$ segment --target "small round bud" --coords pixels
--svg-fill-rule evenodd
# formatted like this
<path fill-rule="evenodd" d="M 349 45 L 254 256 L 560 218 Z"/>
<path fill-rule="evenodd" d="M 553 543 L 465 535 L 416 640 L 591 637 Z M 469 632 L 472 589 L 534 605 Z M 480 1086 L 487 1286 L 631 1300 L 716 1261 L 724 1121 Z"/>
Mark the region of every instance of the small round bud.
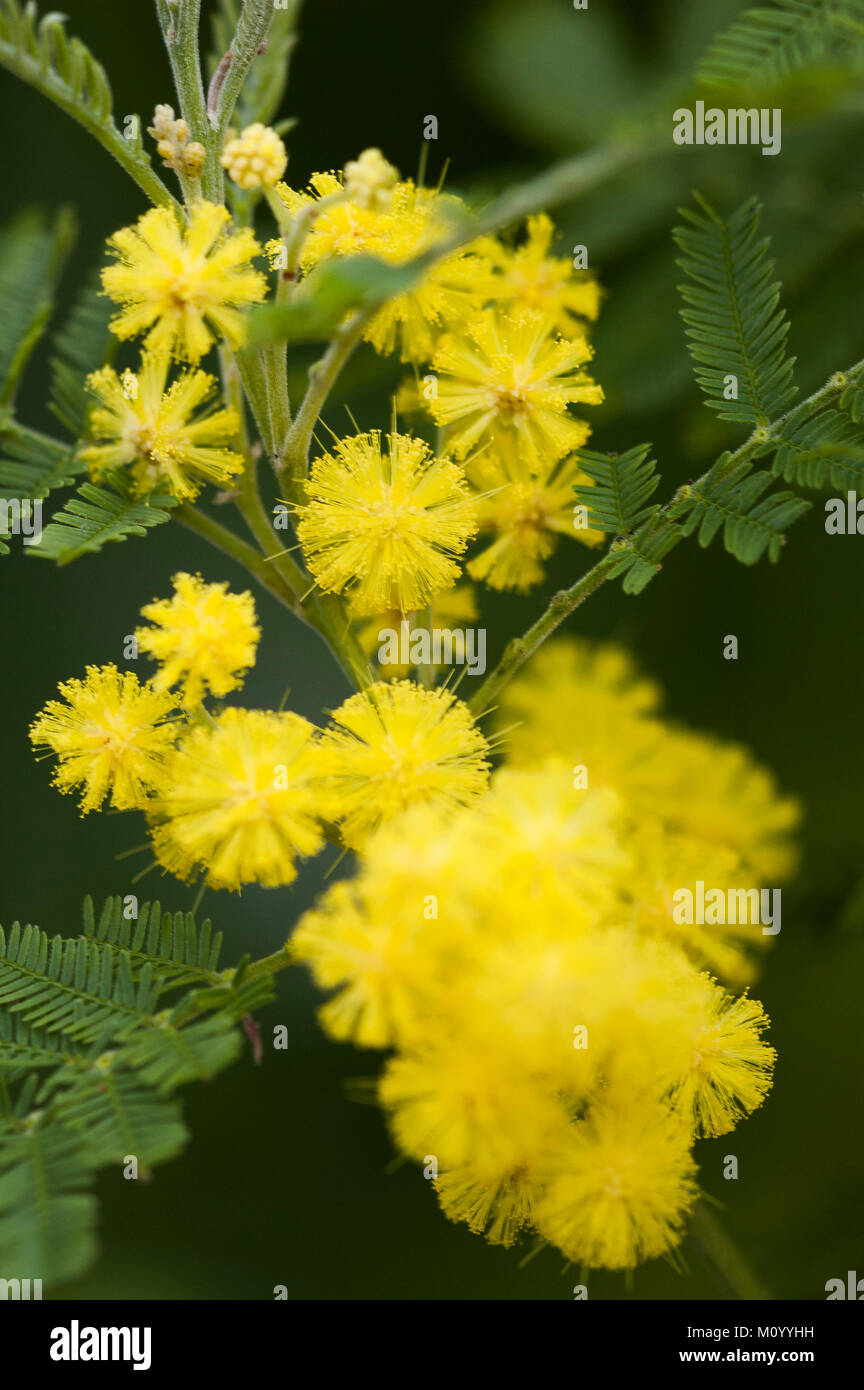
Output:
<path fill-rule="evenodd" d="M 244 129 L 240 135 L 228 140 L 221 155 L 221 163 L 233 181 L 240 187 L 246 189 L 272 186 L 282 177 L 287 161 L 285 147 L 277 132 L 257 121 Z"/>
<path fill-rule="evenodd" d="M 370 148 L 363 151 L 357 160 L 347 162 L 343 172 L 345 189 L 351 199 L 367 209 L 374 209 L 388 206 L 392 189 L 398 178 L 396 169 L 385 160 L 380 150 L 376 148 Z"/>

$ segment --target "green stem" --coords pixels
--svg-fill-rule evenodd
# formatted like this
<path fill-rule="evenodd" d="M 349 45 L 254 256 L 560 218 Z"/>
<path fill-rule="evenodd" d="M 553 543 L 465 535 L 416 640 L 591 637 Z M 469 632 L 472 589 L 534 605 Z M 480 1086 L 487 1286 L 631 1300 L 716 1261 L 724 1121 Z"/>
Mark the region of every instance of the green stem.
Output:
<path fill-rule="evenodd" d="M 183 503 L 171 513 L 174 518 L 245 568 L 259 584 L 273 594 L 282 604 L 316 631 L 326 642 L 352 684 L 357 688 L 365 688 L 374 680 L 369 661 L 358 640 L 343 605 L 333 595 L 312 594 L 307 597 L 293 588 L 291 581 L 295 573 L 306 579 L 287 552 L 277 549 L 275 558 L 270 559 L 199 509 Z M 271 553 L 274 535 L 268 524 Z M 277 566 L 288 571 L 283 574 Z"/>
<path fill-rule="evenodd" d="M 688 1237 L 708 1265 L 721 1288 L 729 1296 L 738 1300 L 755 1301 L 769 1300 L 772 1296 L 752 1272 L 736 1246 L 724 1230 L 704 1200 L 699 1200 L 693 1210 L 688 1231 Z"/>
<path fill-rule="evenodd" d="M 339 329 L 322 356 L 309 370 L 309 384 L 293 424 L 288 432 L 282 452 L 282 471 L 285 480 L 295 481 L 305 476 L 308 470 L 308 459 L 314 427 L 338 376 L 360 340 L 369 319 L 375 311 L 365 309 L 357 312 Z"/>
<path fill-rule="evenodd" d="M 209 166 L 212 136 L 206 115 L 206 106 L 201 73 L 199 45 L 200 0 L 176 0 L 169 4 L 167 0 L 157 0 L 157 12 L 171 67 L 181 112 L 188 125 L 192 139 L 203 144 L 208 151 L 208 162 L 202 171 L 202 192 L 206 198 L 221 202 L 221 189 L 215 186 Z"/>
<path fill-rule="evenodd" d="M 274 14 L 273 0 L 244 0 L 243 6 L 229 52 L 223 56 L 210 88 L 206 108 L 209 127 L 208 141 L 208 171 L 219 201 L 221 201 L 224 178 L 219 160 L 230 121 L 250 67 L 265 42 Z"/>
<path fill-rule="evenodd" d="M 499 662 L 470 701 L 471 710 L 479 714 L 488 710 L 501 690 L 551 633 L 589 596 L 604 584 L 625 554 L 634 549 L 632 538 L 624 538 L 572 586 L 554 596 L 543 613 L 522 636 L 509 641 Z M 784 429 L 792 418 L 796 427 L 823 408 L 830 400 L 839 395 L 850 381 L 864 372 L 864 358 L 843 371 L 834 373 L 823 386 L 768 425 L 756 428 L 741 446 L 724 457 L 721 475 L 765 452 L 782 441 Z M 696 482 L 678 489 L 671 499 L 659 509 L 652 523 L 655 527 L 678 518 L 690 505 L 692 496 L 711 478 L 717 479 L 715 462 Z"/>

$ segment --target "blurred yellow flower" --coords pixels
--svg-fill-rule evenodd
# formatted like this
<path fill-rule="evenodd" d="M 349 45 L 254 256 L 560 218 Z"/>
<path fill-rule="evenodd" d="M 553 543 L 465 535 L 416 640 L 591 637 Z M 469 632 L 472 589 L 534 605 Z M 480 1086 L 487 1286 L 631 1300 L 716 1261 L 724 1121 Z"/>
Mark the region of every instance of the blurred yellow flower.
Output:
<path fill-rule="evenodd" d="M 160 691 L 179 686 L 179 700 L 188 707 L 197 705 L 208 691 L 219 698 L 241 686 L 243 674 L 254 664 L 260 634 L 252 595 L 247 591 L 237 594 L 229 593 L 227 583 L 206 584 L 200 577 L 181 572 L 173 577 L 174 595 L 171 599 L 155 600 L 140 610 L 152 626 L 135 629 L 138 648 L 159 662 L 159 668 L 152 681 L 153 689 Z"/>

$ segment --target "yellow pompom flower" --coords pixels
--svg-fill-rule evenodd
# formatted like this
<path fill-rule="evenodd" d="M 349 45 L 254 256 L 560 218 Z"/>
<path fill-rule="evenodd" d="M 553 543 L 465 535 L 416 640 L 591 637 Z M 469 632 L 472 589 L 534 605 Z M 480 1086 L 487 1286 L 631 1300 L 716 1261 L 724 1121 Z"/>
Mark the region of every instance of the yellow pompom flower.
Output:
<path fill-rule="evenodd" d="M 408 262 L 439 239 L 465 210 L 460 201 L 432 189 L 418 188 L 411 180 L 395 183 L 388 198 L 371 198 L 365 181 L 361 187 L 356 172 L 347 173 L 347 188 L 335 173 L 316 173 L 310 181 L 309 192 L 296 192 L 281 184 L 276 190 L 293 217 L 323 204 L 303 245 L 299 264 L 304 273 L 330 256 L 372 255 L 394 266 Z M 390 353 L 399 345 L 403 360 L 419 362 L 429 360 L 438 334 L 446 327 L 464 322 L 481 308 L 487 296 L 491 277 L 487 238 L 437 261 L 411 290 L 392 298 L 372 317 L 363 334 L 379 353 Z"/>
<path fill-rule="evenodd" d="M 431 1019 L 427 1029 L 428 1040 L 388 1061 L 377 1090 L 399 1148 L 418 1161 L 433 1153 L 443 1169 L 458 1168 L 468 1164 L 483 1180 L 495 1182 L 530 1163 L 536 1163 L 561 1125 L 562 1105 L 552 1090 L 539 1086 L 527 1066 L 520 1066 L 518 1056 L 501 1051 L 480 1019 L 478 1028 L 468 1023 L 456 1028 L 449 1019 L 443 1026 Z"/>
<path fill-rule="evenodd" d="M 626 1270 L 673 1247 L 681 1237 L 683 1223 L 696 1198 L 695 1170 L 686 1129 L 658 1105 L 633 1105 L 622 1111 L 595 1109 L 588 1121 L 576 1126 L 568 1145 L 550 1161 L 547 1185 L 534 1213 L 538 1230 L 576 1264 Z"/>
<path fill-rule="evenodd" d="M 543 563 L 554 551 L 559 536 L 567 535 L 592 548 L 602 544 L 605 538 L 601 532 L 575 525 L 574 485 L 590 483 L 574 458 L 542 464 L 537 474 L 515 479 L 493 459 L 481 454 L 471 473 L 472 480 L 487 488 L 479 502 L 480 533 L 484 538 L 491 532 L 492 540 L 467 564 L 468 574 L 495 589 L 525 591 L 545 578 Z"/>
<path fill-rule="evenodd" d="M 555 231 L 553 222 L 544 212 L 528 218 L 526 240 L 512 251 L 499 243 L 490 252 L 496 271 L 493 292 L 495 300 L 510 309 L 529 309 L 544 314 L 564 337 L 581 337 L 584 332 L 584 320 L 596 321 L 600 304 L 600 288 L 588 272 L 575 270 L 569 260 L 548 255 Z"/>
<path fill-rule="evenodd" d="M 452 587 L 460 572 L 457 559 L 476 530 L 476 508 L 461 468 L 446 458 L 435 457 L 426 442 L 403 434 L 389 434 L 385 450 L 379 430 L 337 441 L 332 452 L 314 461 L 306 488 L 308 503 L 297 508 L 298 536 L 307 565 L 320 588 L 329 592 L 348 592 L 356 614 L 378 613 L 394 608 L 407 612 L 425 605 L 436 591 Z"/>
<path fill-rule="evenodd" d="M 159 662 L 159 669 L 152 681 L 153 688 L 160 691 L 178 687 L 180 701 L 187 707 L 198 705 L 207 691 L 220 698 L 240 686 L 243 675 L 254 663 L 260 634 L 252 595 L 247 591 L 237 594 L 229 593 L 227 583 L 206 584 L 200 577 L 181 572 L 173 577 L 174 595 L 171 599 L 154 600 L 140 611 L 153 626 L 137 628 L 135 634 L 139 649 Z"/>
<path fill-rule="evenodd" d="M 488 779 L 488 743 L 476 726 L 467 706 L 443 688 L 427 690 L 409 681 L 378 682 L 350 698 L 332 715 L 333 728 L 326 730 L 321 743 L 332 818 L 341 821 L 343 839 L 351 848 L 358 847 L 379 823 L 414 805 L 425 804 L 450 810 L 469 803 L 485 789 Z"/>
<path fill-rule="evenodd" d="M 283 142 L 276 131 L 260 122 L 255 122 L 244 129 L 241 134 L 227 141 L 220 160 L 233 182 L 243 189 L 271 187 L 282 177 L 287 163 L 287 153 Z"/>
<path fill-rule="evenodd" d="M 82 786 L 81 814 L 101 808 L 107 796 L 118 811 L 141 807 L 160 783 L 179 727 L 171 717 L 174 699 L 140 683 L 135 673 L 121 672 L 112 664 L 103 667 L 87 666 L 85 678 L 60 682 L 59 692 L 65 702 L 50 700 L 33 722 L 28 733 L 35 748 L 47 748 L 58 755 L 59 762 L 52 783 L 64 794 Z"/>
<path fill-rule="evenodd" d="M 701 1006 L 691 1024 L 692 1058 L 688 1069 L 672 1091 L 673 1102 L 693 1128 L 694 1134 L 710 1136 L 724 1134 L 732 1130 L 740 1120 L 761 1105 L 771 1087 L 776 1051 L 761 1037 L 769 1022 L 762 1004 L 746 995 L 732 999 L 719 986 L 705 992 Z"/>
<path fill-rule="evenodd" d="M 431 914 L 427 892 L 438 890 L 458 858 L 441 809 L 419 804 L 380 828 L 365 842 L 363 871 L 353 879 L 332 884 L 317 906 L 303 915 L 289 943 L 293 957 L 308 964 L 319 987 L 334 993 L 318 1014 L 329 1036 L 365 1047 L 403 1046 L 423 1028 L 425 1015 L 437 1009 L 442 979 L 465 966 L 471 930 L 464 914 L 451 910 L 441 920 Z"/>
<path fill-rule="evenodd" d="M 118 259 L 102 271 L 102 284 L 106 295 L 125 306 L 111 324 L 112 331 L 123 340 L 146 332 L 146 347 L 197 362 L 220 336 L 234 349 L 245 341 L 244 308 L 266 297 L 265 276 L 249 264 L 261 250 L 251 229 L 243 228 L 227 234 L 230 215 L 226 207 L 202 200 L 190 210 L 188 224 L 181 229 L 170 210 L 161 206 L 145 212 L 134 226 L 121 229 L 109 238 L 108 247 Z"/>
<path fill-rule="evenodd" d="M 152 839 L 159 864 L 184 881 L 199 873 L 212 888 L 238 889 L 249 882 L 273 888 L 291 883 L 296 876 L 296 858 L 316 854 L 324 842 L 320 826 L 319 760 L 314 727 L 297 714 L 227 708 L 213 724 L 193 727 L 169 762 L 162 791 L 152 810 Z"/>
<path fill-rule="evenodd" d="M 212 400 L 216 379 L 200 370 L 183 371 L 166 391 L 170 359 L 166 353 L 144 353 L 138 374 L 127 371 L 120 376 L 109 366 L 90 374 L 86 385 L 101 404 L 90 413 L 90 432 L 95 442 L 81 450 L 80 457 L 88 464 L 92 478 L 97 478 L 106 470 L 128 466 L 139 496 L 163 487 L 180 500 L 194 500 L 204 483 L 223 486 L 244 470 L 243 456 L 224 446 L 236 437 L 239 417 L 233 409 L 208 410 L 194 418 L 197 409 Z"/>
<path fill-rule="evenodd" d="M 582 369 L 593 353 L 584 337 L 568 340 L 554 335 L 546 315 L 526 310 L 513 313 L 488 308 L 462 331 L 444 334 L 431 361 L 438 376 L 438 392 L 427 404 L 435 422 L 448 429 L 448 445 L 460 459 L 479 447 L 491 445 L 514 469 L 520 465 L 534 473 L 585 444 L 591 429 L 587 423 L 568 414 L 571 403 L 597 404 L 603 401 L 603 392 Z"/>

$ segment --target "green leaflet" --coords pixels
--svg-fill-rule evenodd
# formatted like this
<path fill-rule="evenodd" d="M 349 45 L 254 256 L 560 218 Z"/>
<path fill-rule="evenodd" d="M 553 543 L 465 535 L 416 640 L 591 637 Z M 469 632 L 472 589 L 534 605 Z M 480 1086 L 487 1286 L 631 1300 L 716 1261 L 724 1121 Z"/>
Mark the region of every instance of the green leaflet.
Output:
<path fill-rule="evenodd" d="M 766 553 L 772 562 L 777 562 L 784 539 L 784 531 L 810 509 L 810 503 L 787 491 L 765 494 L 773 481 L 772 475 L 765 471 L 749 472 L 751 464 L 745 463 L 724 474 L 721 469 L 714 470 L 717 476 L 693 491 L 690 510 L 682 523 L 682 534 L 690 535 L 696 532 L 699 545 L 705 548 L 722 529 L 725 549 L 746 566 L 754 564 Z"/>
<path fill-rule="evenodd" d="M 352 310 L 373 308 L 390 298 L 410 290 L 423 272 L 425 261 L 422 255 L 404 264 L 392 265 L 368 255 L 331 258 L 315 268 L 303 281 L 290 303 L 259 306 L 253 309 L 249 318 L 249 347 L 256 347 L 270 342 L 283 341 L 294 343 L 329 339 Z"/>
<path fill-rule="evenodd" d="M 120 472 L 104 474 L 104 487 L 85 482 L 44 529 L 40 543 L 30 548 L 32 554 L 57 561 L 61 566 L 85 554 L 97 552 L 107 543 L 125 540 L 132 535 L 144 536 L 147 530 L 170 519 L 168 509 L 177 505 L 176 498 L 167 493 L 155 492 L 143 498 L 137 497 L 132 483 Z"/>
<path fill-rule="evenodd" d="M 594 453 L 586 450 L 579 451 L 579 463 L 586 475 L 593 480 L 594 486 L 575 486 L 576 502 L 587 507 L 589 528 L 623 535 L 633 530 L 656 514 L 657 506 L 648 502 L 660 482 L 654 461 L 649 458 L 651 445 L 639 445 L 619 455 Z"/>
<path fill-rule="evenodd" d="M 748 9 L 726 30 L 713 40 L 700 65 L 700 79 L 710 85 L 755 87 L 778 82 L 793 73 L 818 64 L 827 65 L 845 61 L 860 62 L 864 54 L 861 31 L 856 27 L 864 23 L 864 4 L 859 0 L 777 0 L 773 6 Z"/>
<path fill-rule="evenodd" d="M 787 359 L 785 341 L 789 326 L 780 301 L 780 285 L 773 278 L 774 265 L 768 254 L 770 239 L 758 237 L 760 207 L 757 199 L 748 199 L 726 222 L 697 194 L 701 210 L 679 209 L 687 225 L 676 228 L 673 235 L 684 256 L 678 263 L 689 279 L 680 289 L 685 306 L 681 311 L 697 381 L 718 417 L 731 422 L 765 425 L 786 407 L 797 392 L 792 379 L 794 359 Z"/>
<path fill-rule="evenodd" d="M 0 1278 L 39 1278 L 51 1284 L 74 1277 L 94 1259 L 97 1208 L 92 1189 L 99 1168 L 137 1160 L 140 1172 L 179 1153 L 188 1138 L 179 1103 L 171 1093 L 188 1081 L 212 1077 L 238 1057 L 244 1042 L 238 1021 L 273 998 L 268 976 L 242 979 L 242 971 L 216 972 L 220 939 L 188 913 L 162 913 L 158 904 L 145 904 L 132 921 L 123 916 L 123 899 L 109 898 L 97 915 L 89 897 L 84 903 L 83 934 L 76 938 L 50 938 L 37 927 L 14 925 L 0 935 Z M 197 986 L 176 998 L 176 991 L 191 981 Z M 174 1004 L 161 1001 L 166 990 L 175 993 Z"/>
<path fill-rule="evenodd" d="M 44 217 L 36 211 L 24 213 L 0 231 L 0 322 L 3 330 L 0 336 L 0 410 L 9 408 L 29 357 L 46 330 L 54 305 L 54 293 L 75 237 L 75 218 L 69 209 L 61 209 L 51 226 L 46 226 Z"/>
<path fill-rule="evenodd" d="M 174 199 L 153 169 L 142 145 L 139 130 L 127 140 L 113 121 L 111 89 L 103 67 L 79 39 L 68 37 L 64 28 L 65 16 L 53 10 L 40 19 L 33 0 L 22 5 L 19 0 L 0 0 L 0 65 L 39 91 L 85 128 L 126 170 L 154 203 L 175 206 Z"/>

